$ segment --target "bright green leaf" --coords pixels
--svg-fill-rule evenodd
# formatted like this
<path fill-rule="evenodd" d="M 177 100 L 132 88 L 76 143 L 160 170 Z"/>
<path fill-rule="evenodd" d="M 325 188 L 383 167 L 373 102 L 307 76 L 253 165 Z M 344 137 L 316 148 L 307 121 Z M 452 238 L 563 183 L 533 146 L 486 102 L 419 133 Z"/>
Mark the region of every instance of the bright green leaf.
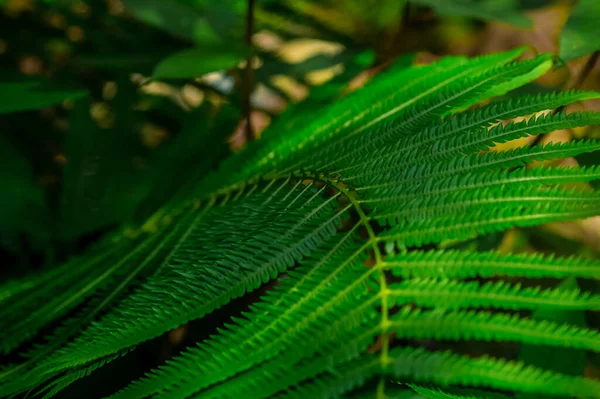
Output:
<path fill-rule="evenodd" d="M 600 30 L 598 26 L 600 19 L 600 2 L 597 0 L 580 0 L 575 7 L 566 24 L 562 30 L 560 38 L 560 55 L 563 60 L 567 61 L 584 56 L 595 51 L 600 50 Z"/>

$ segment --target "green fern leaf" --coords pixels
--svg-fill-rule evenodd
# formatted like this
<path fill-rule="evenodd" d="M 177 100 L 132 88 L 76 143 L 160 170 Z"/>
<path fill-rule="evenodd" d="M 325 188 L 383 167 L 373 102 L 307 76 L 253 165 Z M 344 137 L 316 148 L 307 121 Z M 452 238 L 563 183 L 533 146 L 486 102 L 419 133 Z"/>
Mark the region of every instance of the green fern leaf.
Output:
<path fill-rule="evenodd" d="M 387 256 L 383 266 L 395 275 L 407 278 L 457 278 L 461 279 L 477 277 L 518 276 L 533 278 L 549 277 L 556 278 L 575 276 L 586 278 L 596 278 L 600 273 L 600 261 L 574 257 L 566 258 L 560 258 L 552 256 L 543 256 L 539 254 L 515 254 L 505 255 L 495 252 L 466 252 L 451 250 L 447 251 L 415 251 Z"/>
<path fill-rule="evenodd" d="M 414 393 L 389 380 L 425 384 L 430 388 L 411 386 L 424 398 L 485 398 L 489 390 L 585 398 L 598 397 L 600 382 L 591 378 L 571 376 L 518 362 L 460 353 L 455 342 L 479 343 L 489 352 L 495 342 L 548 346 L 562 350 L 600 351 L 599 331 L 526 317 L 529 311 L 599 311 L 598 293 L 556 287 L 559 278 L 599 279 L 600 267 L 598 260 L 537 254 L 507 254 L 435 249 L 435 245 L 450 240 L 465 240 L 510 228 L 600 215 L 600 195 L 590 186 L 578 184 L 600 179 L 600 166 L 531 168 L 534 161 L 564 158 L 600 149 L 599 141 L 583 140 L 493 152 L 493 145 L 529 135 L 600 123 L 598 113 L 549 114 L 531 117 L 525 122 L 503 122 L 600 96 L 591 92 L 569 92 L 504 100 L 470 110 L 464 109 L 532 81 L 553 66 L 551 54 L 515 63 L 523 49 L 478 58 L 449 57 L 427 66 L 393 67 L 364 88 L 309 116 L 301 112 L 288 115 L 240 154 L 230 157 L 212 176 L 189 182 L 137 229 L 121 229 L 62 266 L 0 286 L 0 332 L 2 353 L 10 353 L 17 362 L 0 369 L 0 396 L 18 396 L 29 392 L 49 397 L 165 332 L 208 314 L 260 287 L 266 290 L 240 315 L 231 317 L 210 336 L 112 395 L 111 399 L 234 398 L 316 398 L 405 396 Z M 425 350 L 424 338 L 436 348 L 447 347 L 455 351 Z M 456 386 L 482 388 L 476 391 L 456 390 Z"/>
<path fill-rule="evenodd" d="M 501 281 L 482 284 L 475 282 L 459 282 L 452 280 L 413 279 L 401 283 L 389 285 L 393 296 L 397 304 L 414 303 L 420 306 L 430 307 L 442 304 L 449 309 L 460 308 L 491 307 L 503 309 L 534 309 L 551 307 L 557 310 L 570 309 L 577 309 L 598 310 L 600 306 L 600 297 L 596 296 L 582 295 L 576 290 L 530 288 L 521 288 L 520 284 L 512 285 Z"/>

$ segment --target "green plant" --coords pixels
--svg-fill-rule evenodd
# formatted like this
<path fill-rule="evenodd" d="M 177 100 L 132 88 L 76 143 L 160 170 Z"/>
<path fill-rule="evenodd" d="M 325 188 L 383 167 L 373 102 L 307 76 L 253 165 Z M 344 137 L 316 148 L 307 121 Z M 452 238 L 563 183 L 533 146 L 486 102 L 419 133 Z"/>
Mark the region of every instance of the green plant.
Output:
<path fill-rule="evenodd" d="M 473 355 L 463 343 L 487 342 L 485 353 L 492 353 L 495 344 L 505 342 L 544 347 L 600 352 L 600 334 L 594 329 L 527 316 L 533 311 L 599 311 L 600 299 L 595 293 L 580 290 L 576 283 L 600 277 L 600 263 L 595 260 L 460 249 L 458 243 L 513 227 L 576 219 L 600 214 L 600 196 L 591 188 L 567 185 L 600 179 L 599 167 L 528 167 L 532 161 L 564 158 L 600 149 L 599 141 L 585 140 L 518 148 L 503 153 L 489 150 L 495 144 L 526 136 L 600 123 L 600 114 L 592 112 L 538 114 L 578 101 L 600 97 L 598 93 L 577 91 L 503 99 L 472 109 L 485 99 L 502 95 L 542 75 L 553 66 L 553 56 L 546 54 L 516 63 L 524 49 L 472 59 L 451 56 L 431 65 L 391 68 L 363 88 L 318 111 L 292 113 L 275 123 L 243 152 L 224 161 L 217 172 L 187 184 L 138 229 L 122 229 L 102 239 L 82 255 L 47 271 L 0 287 L 1 352 L 9 353 L 40 332 L 49 332 L 44 342 L 28 350 L 20 361 L 0 370 L 0 392 L 5 396 L 31 391 L 49 396 L 129 352 L 142 343 L 190 321 L 200 319 L 236 299 L 260 288 L 261 298 L 205 340 L 110 397 L 121 398 L 397 397 L 410 397 L 405 382 L 443 388 L 413 387 L 423 397 L 493 397 L 488 389 L 553 396 L 600 397 L 600 381 L 557 372 L 510 359 Z M 534 114 L 529 120 L 502 124 L 505 120 Z M 455 390 L 458 386 L 484 388 L 466 391 Z M 568 287 L 556 286 L 565 279 Z"/>
<path fill-rule="evenodd" d="M 590 0 L 580 0 L 577 4 L 561 32 L 560 43 L 560 54 L 562 59 L 566 61 L 586 55 L 600 50 L 600 42 L 595 38 L 597 30 L 594 24 L 600 14 L 600 4 Z"/>

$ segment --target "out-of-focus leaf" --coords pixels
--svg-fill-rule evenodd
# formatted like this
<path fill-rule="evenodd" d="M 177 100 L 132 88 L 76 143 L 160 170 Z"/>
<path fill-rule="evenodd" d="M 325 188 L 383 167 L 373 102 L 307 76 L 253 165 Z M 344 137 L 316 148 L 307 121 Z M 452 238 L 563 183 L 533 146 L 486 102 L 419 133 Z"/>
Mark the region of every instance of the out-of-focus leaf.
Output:
<path fill-rule="evenodd" d="M 77 91 L 61 90 L 46 88 L 39 82 L 22 82 L 14 83 L 0 82 L 0 114 L 14 112 L 37 109 L 60 103 L 66 100 L 75 100 L 84 97 L 87 93 L 84 91 Z"/>
<path fill-rule="evenodd" d="M 345 63 L 354 55 L 350 52 L 345 52 L 332 56 L 323 54 L 319 54 L 311 57 L 299 63 L 291 64 L 286 63 L 275 57 L 269 57 L 267 56 L 263 58 L 263 67 L 257 71 L 257 75 L 266 78 L 275 75 L 280 74 L 292 77 L 298 79 L 304 79 L 306 75 L 311 72 L 332 67 L 336 65 Z"/>
<path fill-rule="evenodd" d="M 564 374 L 578 376 L 583 374 L 587 359 L 585 350 L 580 350 L 527 344 L 523 344 L 519 356 L 520 360 L 526 363 Z M 585 315 L 584 311 L 564 311 L 541 309 L 533 312 L 533 319 L 552 321 L 560 324 L 565 323 L 576 326 L 586 327 Z M 568 278 L 558 287 L 566 289 L 579 289 L 578 284 L 574 278 Z M 539 399 L 546 398 L 546 395 L 541 395 L 525 393 L 517 394 L 517 399 Z"/>
<path fill-rule="evenodd" d="M 519 9 L 524 10 L 528 10 L 540 8 L 548 5 L 548 0 L 517 0 L 517 5 Z"/>
<path fill-rule="evenodd" d="M 557 234 L 558 232 L 547 229 L 535 228 L 524 229 L 532 245 L 538 250 L 545 252 L 551 252 L 557 255 L 563 256 L 567 256 L 578 253 L 582 250 L 582 243 L 574 239 Z"/>
<path fill-rule="evenodd" d="M 0 179 L 1 183 L 0 190 L 1 203 L 0 210 L 0 227 L 6 231 L 20 231 L 38 234 L 44 230 L 47 225 L 49 214 L 42 186 L 34 180 L 33 172 L 28 162 L 8 138 L 0 135 L 0 157 L 3 166 L 0 170 Z"/>
<path fill-rule="evenodd" d="M 106 54 L 95 56 L 83 56 L 77 58 L 77 63 L 85 67 L 90 67 L 102 69 L 119 71 L 121 72 L 126 71 L 145 72 L 146 70 L 150 72 L 154 66 L 169 54 L 165 52 L 156 53 L 136 54 Z"/>
<path fill-rule="evenodd" d="M 102 129 L 90 115 L 90 104 L 86 102 L 79 102 L 71 113 L 70 128 L 65 137 L 65 150 L 67 161 L 63 171 L 60 204 L 60 219 L 58 237 L 67 241 L 127 220 L 147 192 L 147 188 L 139 183 L 144 181 L 145 169 L 137 165 L 143 164 L 143 159 L 140 155 L 139 141 L 133 132 L 136 121 L 126 103 L 131 102 L 133 98 L 121 84 L 114 104 L 119 113 L 114 116 L 116 122 L 114 127 Z"/>
<path fill-rule="evenodd" d="M 373 62 L 373 56 L 372 52 L 368 51 L 356 55 L 346 62 L 342 72 L 323 85 L 311 88 L 308 97 L 301 102 L 289 104 L 285 111 L 274 120 L 270 127 L 265 130 L 262 137 L 267 138 L 277 132 L 291 131 L 297 128 L 297 124 L 302 122 L 302 118 L 295 117 L 301 113 L 308 114 L 312 112 L 317 112 L 324 107 L 335 101 L 343 92 L 347 87 L 349 81 L 354 78 L 361 72 L 365 70 Z M 261 80 L 265 80 L 270 76 L 275 75 L 279 69 L 276 68 L 283 68 L 283 63 L 275 58 L 265 59 L 263 67 L 268 70 L 264 72 L 262 68 L 257 71 L 257 76 L 261 76 Z M 410 66 L 414 58 L 414 54 L 408 54 L 398 58 L 391 68 L 395 68 L 402 69 Z M 310 68 L 302 69 L 306 67 L 302 63 L 294 65 L 295 72 L 310 72 Z M 315 62 L 314 57 L 307 60 L 310 63 Z M 289 75 L 300 79 L 302 75 Z M 351 56 L 348 51 L 347 56 Z"/>
<path fill-rule="evenodd" d="M 245 24 L 245 17 L 247 5 L 247 0 L 222 0 L 218 1 L 211 1 L 207 2 L 203 10 L 203 14 L 211 27 L 219 36 L 237 39 L 239 40 L 243 39 Z"/>
<path fill-rule="evenodd" d="M 136 217 L 143 220 L 160 206 L 189 189 L 197 188 L 196 183 L 204 176 L 216 167 L 218 163 L 230 153 L 226 140 L 228 135 L 232 133 L 241 116 L 239 109 L 229 104 L 224 104 L 216 115 L 211 115 L 211 111 L 208 106 L 203 106 L 182 117 L 182 129 L 170 142 L 165 144 L 153 160 L 152 173 L 148 178 L 151 190 L 140 206 L 136 211 Z"/>
<path fill-rule="evenodd" d="M 242 47 L 232 46 L 218 48 L 212 47 L 186 50 L 174 54 L 160 62 L 155 68 L 152 76 L 155 78 L 168 78 L 177 79 L 197 77 L 210 72 L 228 69 L 235 65 L 246 56 L 247 50 Z"/>
<path fill-rule="evenodd" d="M 560 41 L 560 56 L 565 62 L 591 53 L 600 50 L 600 28 L 598 24 L 600 20 L 600 1 L 596 0 L 579 0 L 561 32 Z"/>
<path fill-rule="evenodd" d="M 440 16 L 457 17 L 464 17 L 500 22 L 523 28 L 531 28 L 532 24 L 531 20 L 519 12 L 517 3 L 513 0 L 412 0 L 408 1 L 414 4 L 433 8 Z"/>
<path fill-rule="evenodd" d="M 142 21 L 165 31 L 175 36 L 192 41 L 206 44 L 219 42 L 221 39 L 218 34 L 214 31 L 207 19 L 202 16 L 194 7 L 175 0 L 166 1 L 162 0 L 123 0 L 124 7 L 131 12 L 134 16 Z"/>

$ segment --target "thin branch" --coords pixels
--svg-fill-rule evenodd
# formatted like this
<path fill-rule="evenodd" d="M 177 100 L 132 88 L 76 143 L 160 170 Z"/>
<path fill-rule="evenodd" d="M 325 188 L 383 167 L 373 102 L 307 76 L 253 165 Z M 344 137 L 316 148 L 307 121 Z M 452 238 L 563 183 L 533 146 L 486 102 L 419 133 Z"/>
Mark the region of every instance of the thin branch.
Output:
<path fill-rule="evenodd" d="M 570 89 L 579 89 L 587 78 L 600 57 L 600 51 L 595 51 L 590 57 L 578 75 L 573 85 Z"/>
<path fill-rule="evenodd" d="M 254 54 L 252 43 L 252 37 L 254 29 L 254 0 L 248 0 L 246 19 L 246 30 L 245 37 L 249 52 L 244 73 L 242 80 L 243 94 L 243 111 L 246 118 L 246 138 L 248 142 L 254 138 L 251 121 L 252 108 L 251 103 L 251 98 L 254 82 L 252 63 Z"/>

